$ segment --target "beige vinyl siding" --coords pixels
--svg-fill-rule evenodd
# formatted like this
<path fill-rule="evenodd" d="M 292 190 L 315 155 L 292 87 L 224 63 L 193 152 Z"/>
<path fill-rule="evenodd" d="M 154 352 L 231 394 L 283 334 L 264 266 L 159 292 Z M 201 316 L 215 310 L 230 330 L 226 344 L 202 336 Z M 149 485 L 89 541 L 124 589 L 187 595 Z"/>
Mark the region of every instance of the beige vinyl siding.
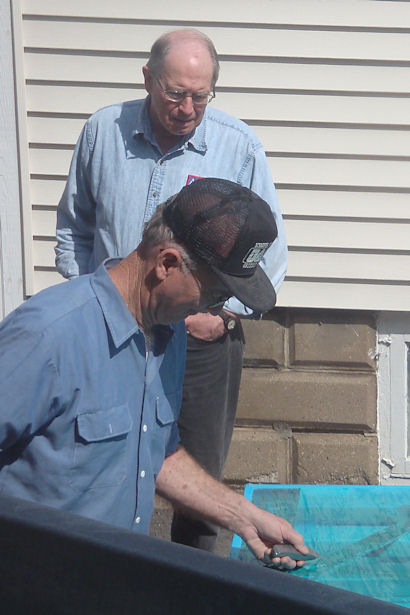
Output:
<path fill-rule="evenodd" d="M 104 19 L 116 19 L 146 22 L 156 21 L 176 26 L 181 23 L 191 26 L 198 23 L 202 27 L 205 23 L 238 24 L 247 26 L 251 21 L 262 27 L 274 25 L 324 26 L 357 27 L 404 28 L 409 17 L 409 10 L 404 1 L 393 0 L 258 0 L 257 5 L 245 0 L 227 1 L 223 3 L 211 0 L 206 3 L 198 3 L 191 0 L 180 0 L 172 5 L 166 0 L 154 0 L 149 3 L 136 0 L 72 0 L 68 3 L 56 0 L 23 0 L 22 5 L 26 15 L 49 15 Z"/>
<path fill-rule="evenodd" d="M 289 273 L 279 295 L 279 305 L 289 306 L 399 310 L 410 310 L 410 2 L 366 0 L 270 0 L 196 3 L 181 1 L 173 5 L 160 1 L 151 2 L 84 0 L 64 3 L 53 0 L 26 0 L 21 2 L 29 157 L 34 271 L 25 271 L 34 291 L 61 279 L 54 270 L 55 209 L 63 189 L 75 142 L 87 116 L 104 105 L 145 96 L 141 71 L 153 40 L 165 31 L 181 26 L 197 27 L 213 39 L 222 60 L 216 100 L 212 104 L 248 122 L 264 144 L 284 216 L 289 248 Z"/>

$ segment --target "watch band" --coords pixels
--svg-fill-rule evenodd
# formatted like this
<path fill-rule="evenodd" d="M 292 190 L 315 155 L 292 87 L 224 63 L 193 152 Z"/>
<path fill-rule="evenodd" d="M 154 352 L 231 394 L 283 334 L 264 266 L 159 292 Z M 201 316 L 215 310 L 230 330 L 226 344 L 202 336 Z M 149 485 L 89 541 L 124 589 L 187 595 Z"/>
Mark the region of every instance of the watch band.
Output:
<path fill-rule="evenodd" d="M 237 324 L 236 318 L 234 317 L 222 310 L 219 315 L 222 319 L 224 321 L 224 325 L 227 332 L 232 331 L 236 328 Z"/>

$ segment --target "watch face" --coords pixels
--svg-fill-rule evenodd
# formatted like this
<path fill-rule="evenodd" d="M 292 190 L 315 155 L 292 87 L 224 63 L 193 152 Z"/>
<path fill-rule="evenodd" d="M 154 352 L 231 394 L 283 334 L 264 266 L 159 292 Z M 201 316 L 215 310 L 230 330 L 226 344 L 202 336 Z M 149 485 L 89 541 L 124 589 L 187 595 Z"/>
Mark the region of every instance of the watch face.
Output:
<path fill-rule="evenodd" d="M 236 326 L 236 319 L 232 316 L 223 311 L 219 314 L 220 316 L 224 322 L 225 328 L 228 331 L 232 331 Z"/>

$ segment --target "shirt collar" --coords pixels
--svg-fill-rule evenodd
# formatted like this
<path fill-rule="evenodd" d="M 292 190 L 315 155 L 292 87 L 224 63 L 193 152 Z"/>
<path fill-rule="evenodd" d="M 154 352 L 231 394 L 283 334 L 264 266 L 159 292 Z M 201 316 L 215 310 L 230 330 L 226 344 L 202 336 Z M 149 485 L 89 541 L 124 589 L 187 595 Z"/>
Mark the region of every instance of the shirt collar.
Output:
<path fill-rule="evenodd" d="M 102 263 L 91 277 L 91 284 L 104 316 L 108 328 L 112 337 L 114 344 L 117 348 L 139 331 L 139 326 L 128 309 L 120 294 L 108 273 L 107 269 L 118 263 L 122 259 L 109 258 Z"/>
<path fill-rule="evenodd" d="M 135 128 L 132 133 L 133 137 L 139 134 L 143 134 L 146 140 L 153 142 L 155 138 L 153 132 L 148 112 L 150 98 L 149 94 L 145 99 L 144 104 L 139 107 L 135 120 Z M 183 147 L 189 144 L 195 149 L 200 152 L 204 152 L 207 150 L 206 137 L 206 121 L 207 109 L 206 109 L 201 123 L 197 128 L 180 143 L 179 147 Z"/>
<path fill-rule="evenodd" d="M 186 142 L 192 145 L 197 151 L 202 152 L 207 152 L 206 133 L 207 113 L 207 109 L 206 109 L 201 123 L 191 134 L 188 138 Z"/>
<path fill-rule="evenodd" d="M 111 335 L 115 347 L 118 348 L 134 335 L 139 332 L 143 333 L 138 324 L 127 307 L 116 286 L 106 270 L 119 263 L 123 259 L 117 258 L 106 258 L 91 277 L 91 284 L 104 316 L 106 323 Z M 168 325 L 157 325 L 153 327 L 155 343 L 161 346 L 166 344 L 175 331 L 175 324 Z"/>
<path fill-rule="evenodd" d="M 135 128 L 132 132 L 133 137 L 139 134 L 144 135 L 147 140 L 152 140 L 153 136 L 153 132 L 152 130 L 148 112 L 149 106 L 150 96 L 148 95 L 145 99 L 142 105 L 137 107 L 137 111 L 135 119 Z"/>

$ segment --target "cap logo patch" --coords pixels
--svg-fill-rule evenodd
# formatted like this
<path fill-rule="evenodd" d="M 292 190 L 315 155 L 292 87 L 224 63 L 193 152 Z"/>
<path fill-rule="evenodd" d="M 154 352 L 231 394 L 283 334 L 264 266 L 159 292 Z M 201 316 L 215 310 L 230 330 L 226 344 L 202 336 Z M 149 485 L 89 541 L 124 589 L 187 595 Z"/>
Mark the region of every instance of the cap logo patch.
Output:
<path fill-rule="evenodd" d="M 254 268 L 260 261 L 271 244 L 269 243 L 256 243 L 248 252 L 242 261 L 244 269 L 249 268 Z"/>

